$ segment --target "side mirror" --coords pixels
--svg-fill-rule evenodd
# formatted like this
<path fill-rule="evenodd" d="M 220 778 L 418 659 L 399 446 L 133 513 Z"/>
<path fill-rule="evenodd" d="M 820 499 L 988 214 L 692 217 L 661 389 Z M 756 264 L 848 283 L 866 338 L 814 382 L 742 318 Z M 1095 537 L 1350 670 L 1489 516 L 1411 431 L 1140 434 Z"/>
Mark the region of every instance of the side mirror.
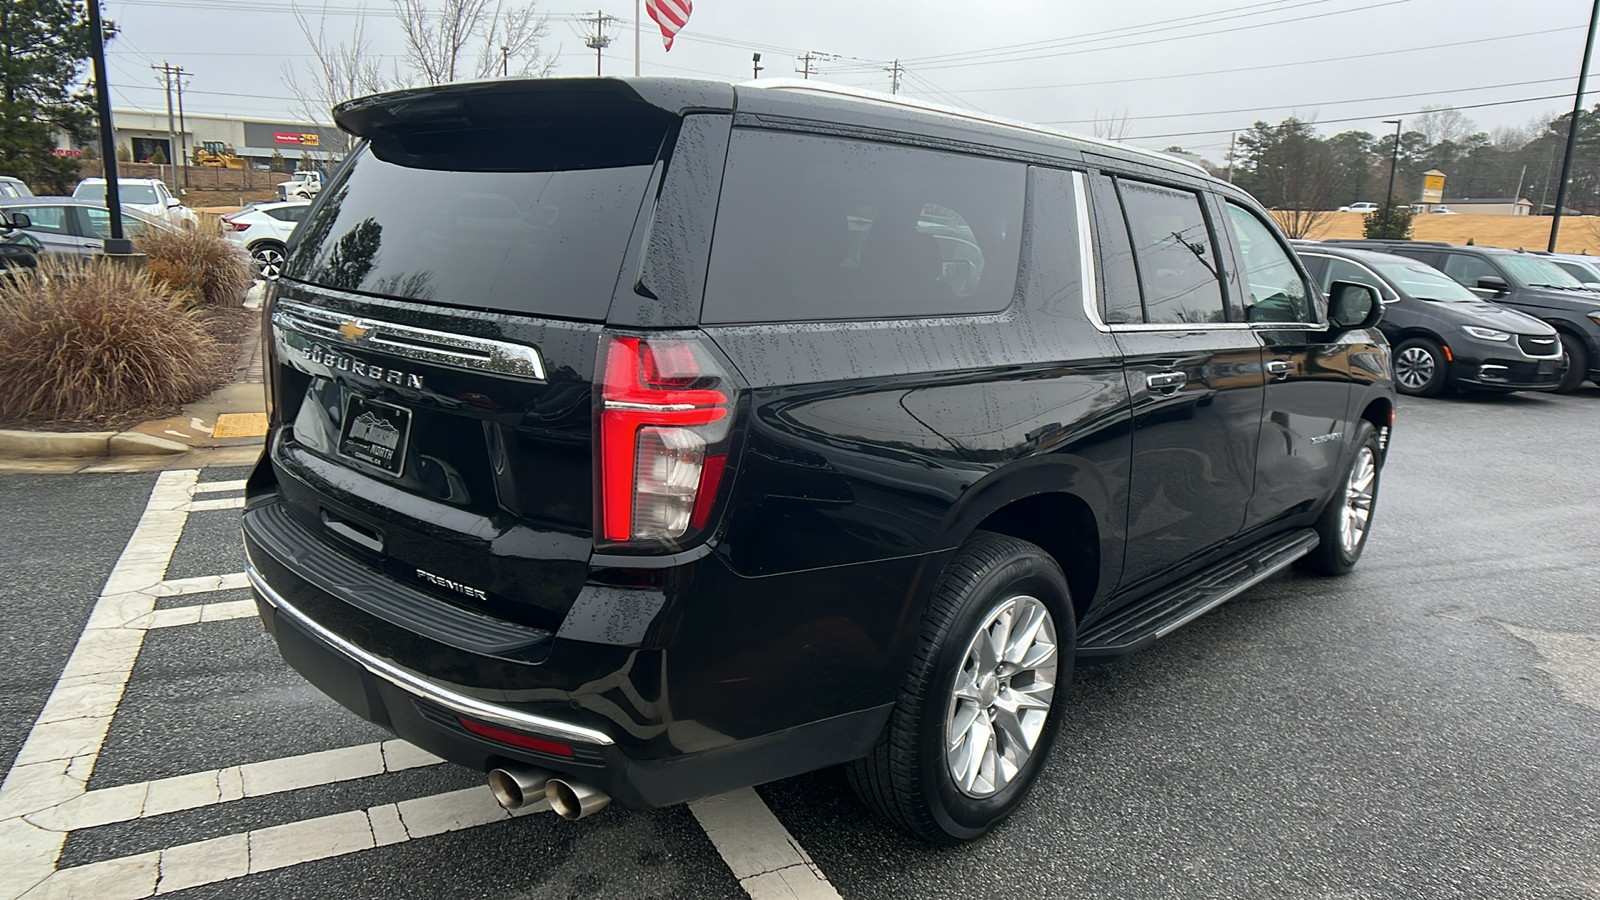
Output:
<path fill-rule="evenodd" d="M 20 212 L 10 213 L 8 219 L 8 223 L 12 228 L 21 229 L 28 229 L 32 226 L 31 218 L 28 214 Z"/>
<path fill-rule="evenodd" d="M 165 205 L 170 208 L 180 206 L 182 202 L 177 198 L 173 197 L 169 197 Z"/>
<path fill-rule="evenodd" d="M 1482 276 L 1478 281 L 1476 287 L 1480 290 L 1489 291 L 1493 292 L 1496 296 L 1509 293 L 1510 289 L 1509 283 L 1503 278 L 1496 276 Z"/>
<path fill-rule="evenodd" d="M 1369 286 L 1350 282 L 1334 281 L 1329 290 L 1329 320 L 1334 330 L 1341 331 L 1371 328 L 1382 319 L 1383 307 L 1375 290 Z"/>

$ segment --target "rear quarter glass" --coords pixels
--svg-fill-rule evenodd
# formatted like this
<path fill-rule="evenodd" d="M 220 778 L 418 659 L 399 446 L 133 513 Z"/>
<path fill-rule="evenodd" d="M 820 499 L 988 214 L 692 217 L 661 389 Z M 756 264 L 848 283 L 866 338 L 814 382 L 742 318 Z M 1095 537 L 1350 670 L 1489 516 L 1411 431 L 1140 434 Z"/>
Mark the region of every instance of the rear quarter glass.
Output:
<path fill-rule="evenodd" d="M 593 135 L 567 140 L 538 128 L 464 129 L 448 141 L 433 135 L 428 142 L 376 141 L 360 150 L 309 222 L 285 276 L 335 289 L 440 304 L 587 321 L 604 321 L 628 241 L 668 128 L 664 125 L 643 129 L 620 129 L 617 146 L 592 149 Z"/>
<path fill-rule="evenodd" d="M 902 318 L 999 312 L 1009 306 L 1017 281 L 1027 167 L 1020 163 L 865 141 L 793 133 L 736 129 L 730 147 L 713 239 L 702 319 L 707 324 Z"/>

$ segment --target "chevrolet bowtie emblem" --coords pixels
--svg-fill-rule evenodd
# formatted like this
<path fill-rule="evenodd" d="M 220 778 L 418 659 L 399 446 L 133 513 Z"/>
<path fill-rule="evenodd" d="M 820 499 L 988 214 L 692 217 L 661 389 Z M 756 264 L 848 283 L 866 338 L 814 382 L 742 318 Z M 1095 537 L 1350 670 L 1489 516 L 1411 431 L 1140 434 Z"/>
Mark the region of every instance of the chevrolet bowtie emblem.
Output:
<path fill-rule="evenodd" d="M 361 326 L 354 320 L 348 320 L 341 325 L 338 330 L 347 340 L 354 341 L 363 336 L 367 333 L 368 329 Z"/>

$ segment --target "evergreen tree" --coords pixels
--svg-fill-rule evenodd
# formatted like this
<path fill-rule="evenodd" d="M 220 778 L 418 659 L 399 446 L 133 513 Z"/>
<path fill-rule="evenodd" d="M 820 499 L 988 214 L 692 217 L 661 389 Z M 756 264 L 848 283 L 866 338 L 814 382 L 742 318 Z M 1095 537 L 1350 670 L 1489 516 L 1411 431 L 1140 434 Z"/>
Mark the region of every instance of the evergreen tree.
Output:
<path fill-rule="evenodd" d="M 89 57 L 91 35 L 87 21 L 87 8 L 72 0 L 7 0 L 0 4 L 0 173 L 21 178 L 39 193 L 68 193 L 77 177 L 77 161 L 52 154 L 57 130 L 80 142 L 94 138 L 94 111 L 89 93 L 72 91 Z M 106 24 L 107 37 L 115 30 Z"/>

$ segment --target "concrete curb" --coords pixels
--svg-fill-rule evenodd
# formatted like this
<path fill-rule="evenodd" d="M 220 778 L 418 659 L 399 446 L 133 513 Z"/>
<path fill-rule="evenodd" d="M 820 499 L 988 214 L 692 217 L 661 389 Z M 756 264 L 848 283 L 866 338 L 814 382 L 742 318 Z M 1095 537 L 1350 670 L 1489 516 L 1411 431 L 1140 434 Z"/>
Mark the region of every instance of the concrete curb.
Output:
<path fill-rule="evenodd" d="M 165 455 L 187 452 L 193 448 L 181 443 L 135 432 L 120 433 L 112 432 L 61 433 L 12 430 L 0 430 L 0 457 L 17 458 L 103 457 L 110 456 Z"/>

